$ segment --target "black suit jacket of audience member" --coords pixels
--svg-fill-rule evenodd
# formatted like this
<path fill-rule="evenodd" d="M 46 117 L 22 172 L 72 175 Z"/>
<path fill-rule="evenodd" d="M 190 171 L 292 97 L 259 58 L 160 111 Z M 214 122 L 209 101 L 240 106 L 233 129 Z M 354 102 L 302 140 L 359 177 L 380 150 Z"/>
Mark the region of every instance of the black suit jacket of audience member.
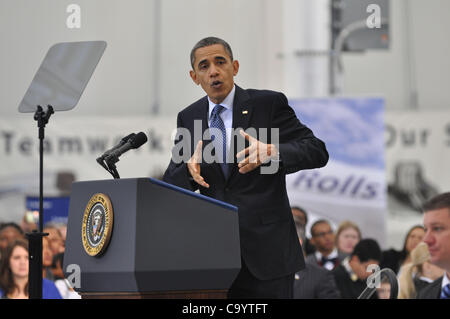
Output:
<path fill-rule="evenodd" d="M 312 264 L 317 265 L 320 267 L 322 267 L 324 266 L 320 264 L 316 257 L 315 252 L 311 254 L 310 254 L 306 257 L 305 262 L 308 263 Z M 338 250 L 338 254 L 337 261 L 336 261 L 334 269 L 339 265 L 340 265 L 345 258 L 349 256 L 348 254 L 345 254 L 339 251 Z"/>
<path fill-rule="evenodd" d="M 299 278 L 294 281 L 294 299 L 340 299 L 340 293 L 338 289 L 332 272 L 317 265 L 306 263 L 306 268 L 296 273 Z"/>
<path fill-rule="evenodd" d="M 333 274 L 342 299 L 357 299 L 367 286 L 366 281 L 360 280 L 353 281 L 344 266 L 338 265 L 332 272 Z M 376 295 L 375 293 L 371 299 L 376 299 Z"/>
<path fill-rule="evenodd" d="M 440 293 L 441 295 L 443 277 L 440 277 L 418 292 L 417 297 L 417 299 L 440 299 Z"/>
<path fill-rule="evenodd" d="M 176 164 L 172 159 L 164 175 L 164 181 L 194 191 L 199 187 L 201 194 L 238 206 L 241 248 L 241 255 L 251 273 L 260 280 L 268 280 L 292 274 L 304 267 L 304 260 L 295 227 L 286 188 L 286 175 L 300 170 L 321 167 L 328 162 L 328 154 L 325 145 L 320 139 L 316 138 L 311 130 L 300 122 L 283 93 L 265 90 L 243 89 L 236 85 L 232 125 L 234 129 L 255 128 L 258 134 L 259 129 L 268 129 L 267 136 L 269 140 L 263 143 L 271 143 L 271 128 L 279 128 L 279 150 L 282 163 L 279 169 L 273 174 L 261 174 L 261 166 L 245 174 L 240 174 L 235 156 L 241 149 L 232 149 L 234 163 L 228 164 L 229 175 L 224 177 L 220 164 L 201 162 L 201 174 L 210 187 L 205 188 L 192 181 L 185 162 Z M 174 142 L 190 146 L 189 158 L 193 154 L 199 140 L 194 140 L 198 136 L 194 135 L 194 121 L 201 121 L 201 135 L 208 129 L 208 100 L 206 96 L 179 112 L 177 119 L 177 127 L 187 129 L 191 134 L 189 141 L 179 139 Z M 206 137 L 203 141 L 203 149 L 212 141 Z M 242 138 L 239 134 L 237 138 Z"/>

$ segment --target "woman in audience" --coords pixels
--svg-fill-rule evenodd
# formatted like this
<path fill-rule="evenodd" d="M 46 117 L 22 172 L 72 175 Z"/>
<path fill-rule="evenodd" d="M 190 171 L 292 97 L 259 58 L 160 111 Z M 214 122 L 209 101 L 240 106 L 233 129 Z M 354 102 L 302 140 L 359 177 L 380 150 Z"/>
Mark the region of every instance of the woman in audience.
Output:
<path fill-rule="evenodd" d="M 398 251 L 394 249 L 390 249 L 383 252 L 382 261 L 380 265 L 381 268 L 388 268 L 392 269 L 396 273 L 398 273 L 401 266 L 410 262 L 411 262 L 410 252 L 422 241 L 425 235 L 424 227 L 420 225 L 416 225 L 409 230 L 405 239 L 402 251 Z"/>
<path fill-rule="evenodd" d="M 5 299 L 28 299 L 28 276 L 29 270 L 28 263 L 28 243 L 24 240 L 17 240 L 8 246 L 0 267 L 0 298 Z M 61 299 L 61 297 L 53 282 L 43 278 L 43 299 Z"/>
<path fill-rule="evenodd" d="M 401 267 L 399 278 L 399 299 L 414 299 L 416 296 L 418 291 L 422 289 L 435 280 L 443 275 L 444 271 L 438 267 L 430 263 L 430 255 L 427 244 L 421 241 L 410 253 L 410 262 Z"/>
<path fill-rule="evenodd" d="M 339 226 L 336 235 L 336 246 L 338 250 L 342 253 L 349 255 L 353 252 L 354 247 L 357 245 L 361 238 L 361 232 L 358 226 L 354 223 L 350 221 L 343 221 Z"/>

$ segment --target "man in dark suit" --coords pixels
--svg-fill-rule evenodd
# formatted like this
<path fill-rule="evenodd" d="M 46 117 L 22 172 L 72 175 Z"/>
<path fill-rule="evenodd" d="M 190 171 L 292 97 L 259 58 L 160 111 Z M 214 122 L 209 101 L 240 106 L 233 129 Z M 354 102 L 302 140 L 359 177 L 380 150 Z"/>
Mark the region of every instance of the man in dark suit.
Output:
<path fill-rule="evenodd" d="M 450 299 L 450 211 L 450 191 L 436 196 L 429 200 L 423 205 L 425 233 L 424 241 L 428 246 L 431 257 L 431 263 L 445 270 L 444 276 L 436 280 L 418 292 L 417 299 Z"/>
<path fill-rule="evenodd" d="M 306 263 L 305 267 L 306 268 L 296 273 L 294 285 L 294 299 L 340 299 L 340 293 L 336 285 L 334 276 L 332 272 L 328 270 L 313 264 Z"/>
<path fill-rule="evenodd" d="M 308 215 L 305 209 L 301 208 L 302 207 L 294 206 L 296 207 L 291 207 L 291 209 L 296 227 L 301 227 L 305 229 L 308 222 Z M 305 235 L 305 238 L 302 244 L 304 255 L 313 254 L 316 250 L 316 248 L 310 243 L 310 239 Z"/>
<path fill-rule="evenodd" d="M 335 268 L 332 272 L 335 278 L 337 286 L 343 299 L 357 299 L 367 286 L 366 280 L 371 273 L 367 271 L 369 265 L 379 265 L 381 258 L 381 250 L 377 242 L 372 239 L 363 239 L 355 246 L 354 250 L 350 256 L 344 259 L 342 263 Z"/>
<path fill-rule="evenodd" d="M 311 230 L 311 242 L 317 250 L 313 253 L 308 255 L 305 262 L 312 264 L 317 265 L 326 269 L 330 271 L 334 270 L 348 255 L 344 254 L 337 250 L 335 243 L 335 235 L 333 230 L 329 222 L 323 219 L 317 221 L 312 225 Z"/>
<path fill-rule="evenodd" d="M 294 299 L 340 299 L 340 293 L 336 285 L 332 272 L 317 265 L 306 262 L 305 268 L 295 274 L 294 289 Z M 297 234 L 304 252 L 305 229 L 305 225 L 294 218 L 295 224 L 296 222 Z M 295 218 L 295 213 L 293 210 L 293 215 Z"/>
<path fill-rule="evenodd" d="M 180 112 L 177 119 L 178 129 L 171 161 L 164 175 L 165 181 L 193 191 L 199 189 L 202 194 L 230 203 L 238 207 L 241 245 L 241 270 L 229 291 L 229 298 L 292 298 L 294 273 L 304 267 L 304 260 L 297 237 L 286 190 L 285 175 L 303 169 L 322 167 L 328 162 L 328 155 L 324 143 L 313 135 L 312 131 L 299 121 L 283 94 L 265 90 L 243 89 L 234 84 L 234 77 L 239 71 L 239 62 L 234 60 L 230 46 L 221 39 L 210 37 L 199 41 L 191 51 L 191 78 L 196 84 L 201 86 L 207 95 Z"/>

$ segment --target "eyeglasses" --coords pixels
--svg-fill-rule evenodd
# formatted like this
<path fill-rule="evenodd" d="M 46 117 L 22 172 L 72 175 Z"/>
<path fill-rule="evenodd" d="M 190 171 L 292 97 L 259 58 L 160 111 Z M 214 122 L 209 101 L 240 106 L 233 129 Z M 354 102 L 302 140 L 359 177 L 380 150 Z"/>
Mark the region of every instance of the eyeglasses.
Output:
<path fill-rule="evenodd" d="M 334 234 L 333 230 L 331 230 L 327 232 L 320 232 L 313 235 L 313 237 L 320 237 L 318 238 L 325 237 L 326 235 L 330 235 Z"/>

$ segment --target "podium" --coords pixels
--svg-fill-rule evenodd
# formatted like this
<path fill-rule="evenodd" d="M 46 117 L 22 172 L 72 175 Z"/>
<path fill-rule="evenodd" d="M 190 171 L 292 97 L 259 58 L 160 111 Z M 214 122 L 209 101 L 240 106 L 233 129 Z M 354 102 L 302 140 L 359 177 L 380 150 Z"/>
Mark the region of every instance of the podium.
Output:
<path fill-rule="evenodd" d="M 66 278 L 76 285 L 75 290 L 85 298 L 226 298 L 227 291 L 241 268 L 238 215 L 237 207 L 151 178 L 135 178 L 130 179 L 91 181 L 73 183 L 70 201 L 66 246 L 63 269 Z M 109 240 L 103 247 L 104 251 L 95 256 L 91 256 L 85 246 L 95 243 L 95 236 L 87 241 L 86 231 L 95 234 L 102 227 L 105 232 L 106 222 L 110 223 Z M 110 217 L 92 219 L 88 209 L 94 204 L 96 193 L 109 198 L 111 205 Z M 100 215 L 99 207 L 94 213 Z"/>

